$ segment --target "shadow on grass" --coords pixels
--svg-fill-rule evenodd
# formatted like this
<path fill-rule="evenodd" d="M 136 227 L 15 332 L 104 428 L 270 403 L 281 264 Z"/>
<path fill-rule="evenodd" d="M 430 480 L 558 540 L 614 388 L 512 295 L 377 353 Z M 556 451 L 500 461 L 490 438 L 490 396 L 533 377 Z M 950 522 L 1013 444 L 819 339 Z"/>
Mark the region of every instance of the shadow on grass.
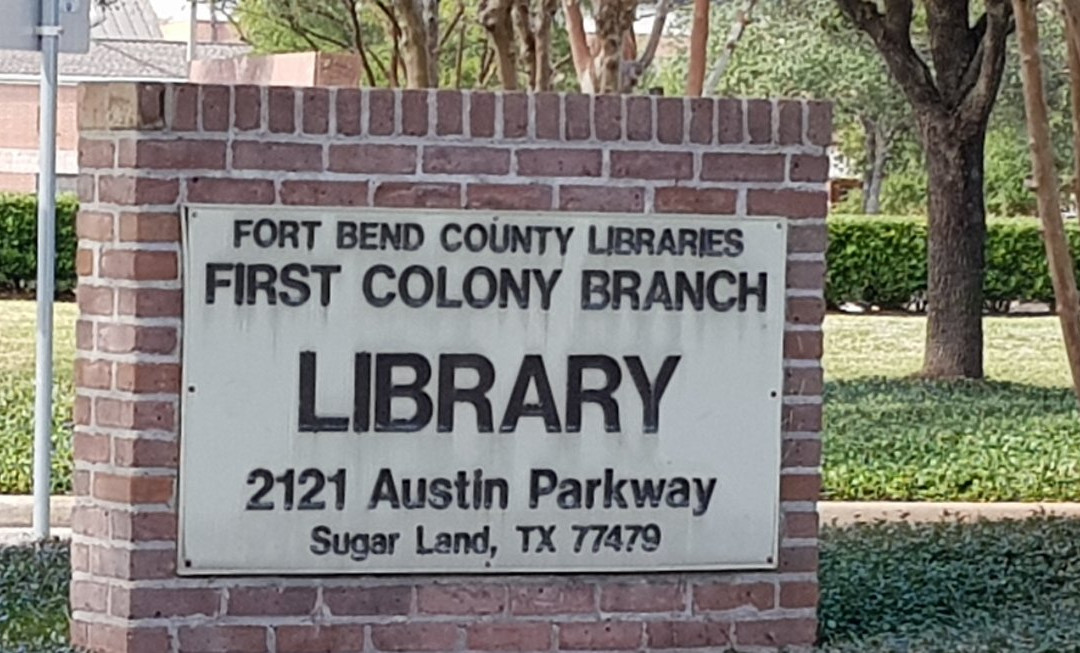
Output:
<path fill-rule="evenodd" d="M 821 565 L 820 637 L 823 651 L 886 651 L 1074 651 L 1080 649 L 1080 520 L 1038 517 L 1021 521 L 935 524 L 875 524 L 823 529 Z"/>
<path fill-rule="evenodd" d="M 68 544 L 55 542 L 38 547 L 20 547 L 0 548 L 0 651 L 15 653 L 68 653 L 68 590 L 71 572 Z"/>
<path fill-rule="evenodd" d="M 1071 390 L 1003 382 L 933 382 L 911 379 L 867 378 L 826 383 L 825 395 L 825 497 L 837 500 L 1019 501 L 1080 501 L 1080 416 Z"/>

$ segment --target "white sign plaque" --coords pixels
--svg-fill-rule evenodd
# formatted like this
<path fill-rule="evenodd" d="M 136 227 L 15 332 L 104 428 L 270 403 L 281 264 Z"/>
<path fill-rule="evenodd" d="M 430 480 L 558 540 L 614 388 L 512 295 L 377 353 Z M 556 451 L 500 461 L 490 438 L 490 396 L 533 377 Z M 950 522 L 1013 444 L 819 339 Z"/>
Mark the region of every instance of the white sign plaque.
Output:
<path fill-rule="evenodd" d="M 282 574 L 653 571 L 774 568 L 778 527 L 786 241 L 785 221 L 646 215 L 209 207 L 192 206 L 186 210 L 179 568 L 185 574 Z"/>

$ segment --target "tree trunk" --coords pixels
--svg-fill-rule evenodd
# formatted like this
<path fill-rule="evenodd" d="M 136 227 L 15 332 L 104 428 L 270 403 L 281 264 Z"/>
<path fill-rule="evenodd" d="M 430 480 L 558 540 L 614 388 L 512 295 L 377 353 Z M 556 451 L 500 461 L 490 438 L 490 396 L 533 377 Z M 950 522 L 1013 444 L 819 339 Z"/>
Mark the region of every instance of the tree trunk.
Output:
<path fill-rule="evenodd" d="M 633 19 L 637 4 L 636 0 L 600 0 L 595 15 L 596 31 L 602 47 L 602 63 L 599 84 L 601 93 L 616 93 L 622 90 L 623 43 L 626 32 L 633 29 Z"/>
<path fill-rule="evenodd" d="M 527 89 L 536 89 L 537 73 L 536 64 L 537 60 L 535 36 L 532 28 L 530 0 L 514 0 L 514 6 L 512 15 L 520 50 L 519 61 L 523 62 L 527 83 Z"/>
<path fill-rule="evenodd" d="M 423 8 L 417 0 L 399 0 L 396 5 L 401 16 L 402 28 L 402 55 L 406 70 L 407 88 L 427 88 L 434 85 L 430 75 L 432 69 L 428 47 L 427 25 L 424 19 Z"/>
<path fill-rule="evenodd" d="M 554 16 L 557 10 L 557 0 L 541 0 L 535 38 L 536 78 L 534 90 L 542 92 L 551 90 L 553 73 L 552 66 L 552 48 L 551 29 Z"/>
<path fill-rule="evenodd" d="M 516 62 L 513 49 L 513 26 L 511 16 L 512 5 L 511 0 L 484 0 L 481 4 L 479 12 L 480 21 L 488 32 L 496 52 L 501 83 L 504 90 L 517 90 L 518 86 Z"/>
<path fill-rule="evenodd" d="M 690 41 L 690 47 L 687 83 L 687 95 L 693 97 L 700 97 L 703 92 L 706 68 L 707 50 L 707 44 L 709 33 L 709 16 L 710 4 L 709 0 L 694 0 L 693 18 Z"/>
<path fill-rule="evenodd" d="M 579 0 L 562 0 L 563 7 L 572 56 L 581 93 L 594 93 L 597 86 L 593 55 L 584 28 L 584 22 Z"/>
<path fill-rule="evenodd" d="M 967 132 L 972 135 L 964 140 L 950 117 L 920 116 L 920 129 L 928 166 L 929 202 L 928 281 L 928 317 L 923 377 L 935 379 L 983 378 L 983 355 L 982 315 L 986 230 L 983 189 L 986 122 Z"/>
<path fill-rule="evenodd" d="M 889 139 L 873 121 L 864 120 L 863 125 L 866 132 L 866 143 L 867 167 L 864 175 L 863 192 L 863 213 L 869 215 L 875 215 L 881 213 L 881 198 L 888 156 Z"/>
<path fill-rule="evenodd" d="M 439 23 L 440 7 L 440 0 L 425 0 L 424 15 L 426 31 L 426 45 L 428 60 L 428 70 L 429 86 L 439 87 L 439 57 L 441 36 Z"/>

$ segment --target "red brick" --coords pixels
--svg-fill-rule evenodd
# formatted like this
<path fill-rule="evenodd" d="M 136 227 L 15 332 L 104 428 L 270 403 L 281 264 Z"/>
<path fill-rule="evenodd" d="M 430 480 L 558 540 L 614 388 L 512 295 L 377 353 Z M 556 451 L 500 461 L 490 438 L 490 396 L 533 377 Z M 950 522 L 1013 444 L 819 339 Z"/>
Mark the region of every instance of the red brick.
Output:
<path fill-rule="evenodd" d="M 822 408 L 820 404 L 805 404 L 797 405 L 783 406 L 783 430 L 800 432 L 805 431 L 820 431 L 822 424 Z"/>
<path fill-rule="evenodd" d="M 540 210 L 551 209 L 552 197 L 551 187 L 539 185 L 490 184 L 469 184 L 467 190 L 466 208 L 473 209 L 520 210 Z"/>
<path fill-rule="evenodd" d="M 767 181 L 780 182 L 784 181 L 786 162 L 784 156 L 779 154 L 753 155 L 745 154 L 705 153 L 702 159 L 701 180 L 706 181 L 729 181 L 733 182 L 750 181 Z"/>
<path fill-rule="evenodd" d="M 226 146 L 224 141 L 185 140 L 155 141 L 141 140 L 123 142 L 118 158 L 120 167 L 134 167 L 156 169 L 223 169 L 225 165 Z"/>
<path fill-rule="evenodd" d="M 560 125 L 560 99 L 558 95 L 553 93 L 539 93 L 534 95 L 534 113 L 535 135 L 537 139 L 552 140 L 560 140 L 562 136 Z"/>
<path fill-rule="evenodd" d="M 80 312 L 85 315 L 108 315 L 112 313 L 113 307 L 113 289 L 108 287 L 102 287 L 81 285 L 76 288 L 77 301 Z"/>
<path fill-rule="evenodd" d="M 111 168 L 114 164 L 115 147 L 111 141 L 94 140 L 85 138 L 80 138 L 78 144 L 78 164 L 80 168 Z"/>
<path fill-rule="evenodd" d="M 817 501 L 821 491 L 821 479 L 819 474 L 781 474 L 780 496 L 782 501 Z"/>
<path fill-rule="evenodd" d="M 597 95 L 594 100 L 594 126 L 597 139 L 603 141 L 612 141 L 619 140 L 622 136 L 623 122 L 622 118 L 623 102 L 623 97 L 614 95 Z"/>
<path fill-rule="evenodd" d="M 177 343 L 176 329 L 172 327 L 139 327 L 122 324 L 109 324 L 103 323 L 99 325 L 97 343 L 98 348 L 104 351 L 115 353 L 126 353 L 135 352 L 163 354 L 173 353 Z"/>
<path fill-rule="evenodd" d="M 772 105 L 770 101 L 764 100 L 747 100 L 746 105 L 746 116 L 749 138 L 749 142 L 753 144 L 764 144 L 772 142 Z"/>
<path fill-rule="evenodd" d="M 673 649 L 706 648 L 714 650 L 727 649 L 731 642 L 731 624 L 720 622 L 682 621 L 647 622 L 646 627 L 647 646 L 651 649 Z"/>
<path fill-rule="evenodd" d="M 737 622 L 734 627 L 735 637 L 738 646 L 809 646 L 815 643 L 816 635 L 816 621 L 811 617 L 801 619 L 779 619 L 764 621 Z"/>
<path fill-rule="evenodd" d="M 177 540 L 177 518 L 174 513 L 164 512 L 133 512 L 114 510 L 110 515 L 112 534 L 115 539 L 135 541 L 162 541 Z M 148 440 L 132 440 L 136 444 L 152 442 Z M 117 438 L 118 443 L 125 440 Z"/>
<path fill-rule="evenodd" d="M 590 102 L 591 96 L 580 94 L 565 95 L 564 107 L 565 111 L 565 138 L 570 141 L 590 139 L 591 134 L 591 111 Z"/>
<path fill-rule="evenodd" d="M 442 146 L 429 146 L 424 149 L 423 171 L 427 173 L 440 174 L 486 174 L 503 175 L 509 173 L 510 159 L 510 152 L 506 149 L 485 147 Z"/>
<path fill-rule="evenodd" d="M 85 388 L 110 389 L 112 381 L 112 363 L 108 361 L 77 358 L 74 365 L 75 371 L 74 378 L 76 386 Z"/>
<path fill-rule="evenodd" d="M 76 325 L 76 346 L 77 350 L 86 351 L 90 351 L 94 349 L 94 323 L 86 320 L 77 320 Z"/>
<path fill-rule="evenodd" d="M 661 97 L 656 99 L 657 123 L 657 138 L 661 143 L 670 144 L 680 144 L 684 142 L 683 132 L 684 122 L 684 102 L 682 98 L 669 98 Z"/>
<path fill-rule="evenodd" d="M 641 213 L 644 209 L 644 188 L 638 187 L 591 186 L 577 185 L 564 185 L 559 187 L 559 201 L 561 210 L 570 211 L 627 212 Z"/>
<path fill-rule="evenodd" d="M 181 372 L 179 364 L 127 363 L 117 363 L 116 376 L 116 383 L 117 389 L 136 393 L 179 393 L 181 378 Z"/>
<path fill-rule="evenodd" d="M 331 145 L 329 151 L 329 167 L 330 171 L 371 174 L 410 174 L 416 170 L 417 150 L 414 146 L 367 144 L 349 144 L 347 145 Z"/>
<path fill-rule="evenodd" d="M 673 612 L 685 609 L 685 592 L 683 586 L 676 584 L 657 584 L 645 582 L 601 586 L 600 607 L 603 612 L 633 612 L 637 613 L 658 612 Z"/>
<path fill-rule="evenodd" d="M 784 373 L 784 395 L 820 395 L 823 391 L 823 374 L 821 368 L 800 368 L 787 368 Z"/>
<path fill-rule="evenodd" d="M 401 91 L 402 113 L 402 134 L 409 136 L 425 136 L 428 132 L 429 90 L 408 89 Z"/>
<path fill-rule="evenodd" d="M 655 208 L 657 212 L 665 213 L 681 213 L 734 214 L 736 207 L 737 195 L 736 191 L 727 189 L 698 189 L 677 187 L 656 188 L 655 195 Z"/>
<path fill-rule="evenodd" d="M 226 86 L 214 85 L 204 85 L 200 87 L 202 92 L 201 104 L 202 118 L 202 130 L 208 132 L 220 132 L 227 131 L 230 120 L 230 88 Z"/>
<path fill-rule="evenodd" d="M 373 89 L 368 92 L 369 116 L 368 133 L 372 135 L 393 135 L 395 128 L 395 122 L 396 104 L 394 92 L 388 89 Z"/>
<path fill-rule="evenodd" d="M 152 401 L 126 401 L 101 397 L 96 400 L 94 406 L 96 420 L 99 426 L 136 429 L 148 429 L 171 430 L 175 421 L 175 412 L 172 404 L 168 402 Z"/>
<path fill-rule="evenodd" d="M 461 189 L 458 184 L 440 183 L 384 182 L 377 187 L 374 196 L 374 205 L 382 207 L 423 208 L 461 208 Z"/>
<path fill-rule="evenodd" d="M 813 608 L 817 606 L 819 595 L 819 588 L 817 582 L 793 582 L 789 581 L 781 584 L 780 597 L 780 608 Z"/>
<path fill-rule="evenodd" d="M 361 117 L 362 95 L 360 89 L 339 88 L 336 92 L 336 111 L 337 133 L 346 136 L 352 136 L 359 135 L 362 131 L 362 121 Z"/>
<path fill-rule="evenodd" d="M 281 202 L 286 205 L 331 206 L 363 206 L 367 205 L 368 182 L 300 180 L 287 180 L 282 182 L 280 194 Z"/>
<path fill-rule="evenodd" d="M 173 280 L 178 278 L 179 272 L 178 256 L 175 252 L 161 251 L 115 250 L 108 250 L 101 253 L 99 275 L 108 278 L 138 280 Z"/>
<path fill-rule="evenodd" d="M 827 102 L 818 102 L 812 101 L 807 103 L 808 119 L 807 139 L 810 144 L 826 147 L 832 144 L 832 104 Z"/>
<path fill-rule="evenodd" d="M 114 453 L 114 463 L 118 466 L 131 467 L 177 468 L 179 453 L 178 444 L 174 441 L 139 438 L 115 438 L 113 443 Z"/>
<path fill-rule="evenodd" d="M 215 625 L 200 626 L 181 626 L 177 632 L 180 653 L 268 653 L 267 639 L 268 631 L 266 627 L 258 626 Z"/>
<path fill-rule="evenodd" d="M 458 635 L 458 627 L 452 624 L 438 623 L 396 623 L 398 624 L 375 625 L 371 626 L 371 639 L 377 649 L 385 651 L 446 651 L 456 647 Z"/>
<path fill-rule="evenodd" d="M 828 196 L 826 192 L 789 190 L 750 189 L 748 193 L 747 208 L 749 215 L 765 215 L 798 218 L 822 218 L 826 216 L 828 209 Z"/>
<path fill-rule="evenodd" d="M 764 610 L 773 609 L 775 602 L 775 592 L 774 585 L 770 583 L 744 583 L 738 584 L 727 582 L 705 583 L 694 587 L 693 598 L 695 612 L 712 611 L 725 611 L 745 607 L 752 607 L 758 610 Z"/>
<path fill-rule="evenodd" d="M 97 181 L 94 175 L 86 172 L 84 172 L 77 177 L 76 186 L 77 197 L 80 202 L 87 203 L 91 203 L 96 201 L 96 191 Z"/>
<path fill-rule="evenodd" d="M 182 132 L 187 131 L 197 131 L 198 106 L 199 102 L 198 95 L 199 87 L 194 85 L 179 85 L 174 87 L 173 94 L 173 114 L 172 121 L 169 127 L 172 131 Z"/>
<path fill-rule="evenodd" d="M 291 171 L 317 171 L 322 169 L 322 146 L 315 144 L 280 143 L 255 141 L 238 141 L 233 143 L 233 167 L 237 169 L 249 169 Z"/>
<path fill-rule="evenodd" d="M 791 253 L 823 253 L 827 246 L 827 230 L 825 224 L 807 225 L 795 223 L 790 225 L 788 231 L 788 248 Z"/>
<path fill-rule="evenodd" d="M 779 144 L 784 145 L 801 145 L 803 140 L 802 128 L 803 124 L 803 106 L 801 102 L 789 100 L 780 100 L 778 104 L 779 116 L 778 120 Z"/>
<path fill-rule="evenodd" d="M 265 180 L 196 177 L 187 180 L 188 198 L 190 202 L 214 204 L 273 204 L 275 197 L 273 181 Z"/>
<path fill-rule="evenodd" d="M 625 100 L 626 118 L 626 139 L 630 141 L 651 141 L 653 137 L 652 98 L 640 96 L 627 96 Z"/>
<path fill-rule="evenodd" d="M 302 109 L 302 131 L 306 134 L 326 134 L 328 130 L 329 106 L 329 91 L 324 88 L 307 88 L 303 90 Z"/>
<path fill-rule="evenodd" d="M 690 179 L 693 175 L 693 156 L 688 152 L 650 152 L 628 151 L 613 151 L 611 155 L 611 176 L 617 178 L 658 179 L 667 180 Z"/>
<path fill-rule="evenodd" d="M 143 82 L 136 85 L 137 121 L 134 128 L 144 131 L 161 130 L 165 124 L 164 116 L 165 96 L 165 84 Z"/>
<path fill-rule="evenodd" d="M 233 127 L 238 131 L 246 131 L 257 130 L 261 128 L 261 90 L 259 86 L 244 85 L 234 87 L 234 98 L 235 106 L 233 120 Z"/>
<path fill-rule="evenodd" d="M 312 587 L 239 587 L 230 589 L 228 596 L 227 614 L 233 616 L 308 616 L 314 611 L 318 591 Z"/>
<path fill-rule="evenodd" d="M 178 199 L 179 187 L 177 180 L 161 179 L 153 179 L 125 176 L 126 177 L 103 176 L 98 179 L 98 200 L 103 203 L 127 205 L 148 204 L 172 204 Z"/>
<path fill-rule="evenodd" d="M 119 288 L 118 293 L 118 314 L 123 315 L 132 315 L 138 317 L 180 317 L 182 313 L 182 298 L 181 291 L 149 288 Z"/>
<path fill-rule="evenodd" d="M 70 555 L 72 571 L 89 572 L 90 568 L 89 559 L 89 545 L 81 543 L 72 543 L 70 546 Z"/>
<path fill-rule="evenodd" d="M 793 332 L 789 331 L 784 334 L 784 357 L 792 359 L 820 359 L 823 352 L 823 334 L 819 331 L 815 332 L 807 331 L 799 331 Z"/>
<path fill-rule="evenodd" d="M 76 233 L 79 238 L 98 241 L 108 241 L 112 239 L 113 235 L 113 218 L 112 214 L 86 211 L 79 211 L 76 218 Z"/>
<path fill-rule="evenodd" d="M 268 99 L 268 130 L 272 133 L 292 133 L 296 131 L 295 116 L 295 92 L 293 88 L 271 87 L 267 89 Z"/>
<path fill-rule="evenodd" d="M 816 572 L 818 569 L 818 550 L 816 546 L 804 546 L 800 547 L 781 548 L 780 552 L 779 571 L 783 573 L 810 572 Z"/>
<path fill-rule="evenodd" d="M 472 584 L 470 585 L 433 585 L 419 586 L 417 590 L 418 600 L 418 610 L 422 613 L 433 614 L 472 615 L 503 613 L 507 603 L 507 590 L 504 585 Z"/>
<path fill-rule="evenodd" d="M 511 586 L 509 592 L 511 613 L 517 615 L 547 615 L 595 613 L 594 588 L 583 585 L 525 585 L 523 586 Z"/>
<path fill-rule="evenodd" d="M 220 602 L 219 590 L 204 588 L 165 588 L 135 587 L 129 588 L 113 586 L 111 593 L 111 614 L 116 617 L 137 619 L 144 618 L 159 618 L 182 617 L 198 615 L 207 616 L 217 616 Z"/>
<path fill-rule="evenodd" d="M 448 135 L 463 135 L 462 96 L 461 91 L 451 90 L 438 90 L 436 94 L 436 134 L 441 136 Z"/>
<path fill-rule="evenodd" d="M 71 526 L 74 533 L 94 538 L 107 538 L 109 531 L 109 518 L 106 510 L 88 505 L 75 506 L 71 516 Z"/>
<path fill-rule="evenodd" d="M 408 586 L 382 586 L 378 587 L 339 587 L 323 589 L 323 601 L 333 616 L 371 616 L 404 615 L 409 613 L 411 604 L 412 588 Z"/>
<path fill-rule="evenodd" d="M 175 479 L 170 476 L 121 476 L 99 472 L 94 475 L 93 483 L 94 497 L 102 500 L 129 503 L 145 504 L 168 503 L 173 497 Z"/>
<path fill-rule="evenodd" d="M 83 431 L 76 431 L 73 440 L 73 449 L 75 449 L 75 460 L 90 463 L 109 463 L 109 436 L 95 433 L 87 433 Z"/>
<path fill-rule="evenodd" d="M 87 426 L 91 424 L 92 402 L 91 398 L 84 396 L 76 396 L 73 407 L 72 415 L 74 423 L 81 426 Z"/>
<path fill-rule="evenodd" d="M 600 150 L 588 150 L 548 148 L 517 150 L 518 174 L 525 176 L 597 176 L 601 175 L 602 159 L 602 154 Z"/>
<path fill-rule="evenodd" d="M 528 96 L 523 93 L 504 93 L 502 97 L 503 107 L 503 139 L 525 138 L 528 134 L 529 117 L 528 110 Z"/>
<path fill-rule="evenodd" d="M 825 315 L 826 308 L 824 299 L 816 297 L 796 297 L 788 299 L 787 312 L 787 320 L 792 323 L 803 325 L 820 325 Z"/>
<path fill-rule="evenodd" d="M 285 625 L 275 627 L 277 653 L 358 653 L 364 650 L 364 627 L 360 625 L 317 625 Z"/>
<path fill-rule="evenodd" d="M 826 267 L 824 261 L 789 261 L 787 265 L 786 282 L 787 288 L 793 288 L 817 290 L 824 288 Z"/>
<path fill-rule="evenodd" d="M 827 182 L 829 175 L 829 160 L 827 156 L 792 155 L 791 159 L 790 174 L 791 181 L 796 182 Z"/>
<path fill-rule="evenodd" d="M 94 272 L 94 251 L 89 249 L 85 249 L 79 248 L 76 253 L 76 272 L 78 276 L 91 276 Z"/>
<path fill-rule="evenodd" d="M 636 649 L 641 648 L 643 624 L 639 622 L 628 622 L 607 621 L 603 622 L 576 622 L 559 624 L 558 646 L 562 650 L 596 650 L 619 649 Z"/>
<path fill-rule="evenodd" d="M 179 242 L 181 234 L 179 217 L 174 213 L 121 213 L 119 217 L 119 240 L 123 242 Z"/>
<path fill-rule="evenodd" d="M 784 536 L 791 538 L 813 538 L 818 537 L 819 529 L 818 516 L 816 512 L 786 512 L 784 515 Z"/>
<path fill-rule="evenodd" d="M 703 144 L 712 144 L 713 138 L 715 104 L 714 100 L 707 98 L 690 98 L 690 116 L 689 137 L 690 143 Z"/>
<path fill-rule="evenodd" d="M 89 645 L 89 625 L 80 621 L 71 620 L 69 631 L 70 642 L 73 647 L 81 650 L 86 649 Z"/>
<path fill-rule="evenodd" d="M 470 96 L 469 116 L 471 136 L 475 138 L 489 138 L 494 136 L 495 97 L 492 93 L 484 92 L 472 92 Z"/>
<path fill-rule="evenodd" d="M 170 579 L 176 576 L 176 549 L 165 549 L 133 550 L 95 546 L 90 550 L 91 572 L 95 575 L 115 578 L 141 580 L 153 580 Z"/>
<path fill-rule="evenodd" d="M 484 623 L 468 625 L 466 635 L 466 648 L 473 650 L 508 651 L 545 651 L 551 649 L 552 625 L 545 623 L 531 623 L 490 624 Z"/>
<path fill-rule="evenodd" d="M 730 99 L 721 99 L 716 101 L 717 113 L 717 128 L 718 140 L 720 144 L 736 144 L 745 142 L 743 105 L 740 100 Z"/>
<path fill-rule="evenodd" d="M 168 651 L 170 648 L 168 631 L 163 627 L 136 627 L 126 628 L 105 623 L 90 623 L 88 627 L 89 650 L 98 651 L 105 651 L 121 653 L 134 653 Z"/>

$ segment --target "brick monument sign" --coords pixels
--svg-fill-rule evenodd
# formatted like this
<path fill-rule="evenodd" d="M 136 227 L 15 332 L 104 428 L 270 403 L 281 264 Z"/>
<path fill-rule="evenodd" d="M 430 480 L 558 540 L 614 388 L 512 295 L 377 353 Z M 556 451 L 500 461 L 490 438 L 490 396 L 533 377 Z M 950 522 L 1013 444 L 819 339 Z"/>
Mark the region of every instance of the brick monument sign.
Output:
<path fill-rule="evenodd" d="M 812 647 L 816 637 L 825 249 L 830 108 L 826 104 L 788 101 L 147 84 L 81 86 L 75 480 L 72 551 L 72 641 L 99 653 L 325 653 L 378 651 L 797 650 Z"/>

